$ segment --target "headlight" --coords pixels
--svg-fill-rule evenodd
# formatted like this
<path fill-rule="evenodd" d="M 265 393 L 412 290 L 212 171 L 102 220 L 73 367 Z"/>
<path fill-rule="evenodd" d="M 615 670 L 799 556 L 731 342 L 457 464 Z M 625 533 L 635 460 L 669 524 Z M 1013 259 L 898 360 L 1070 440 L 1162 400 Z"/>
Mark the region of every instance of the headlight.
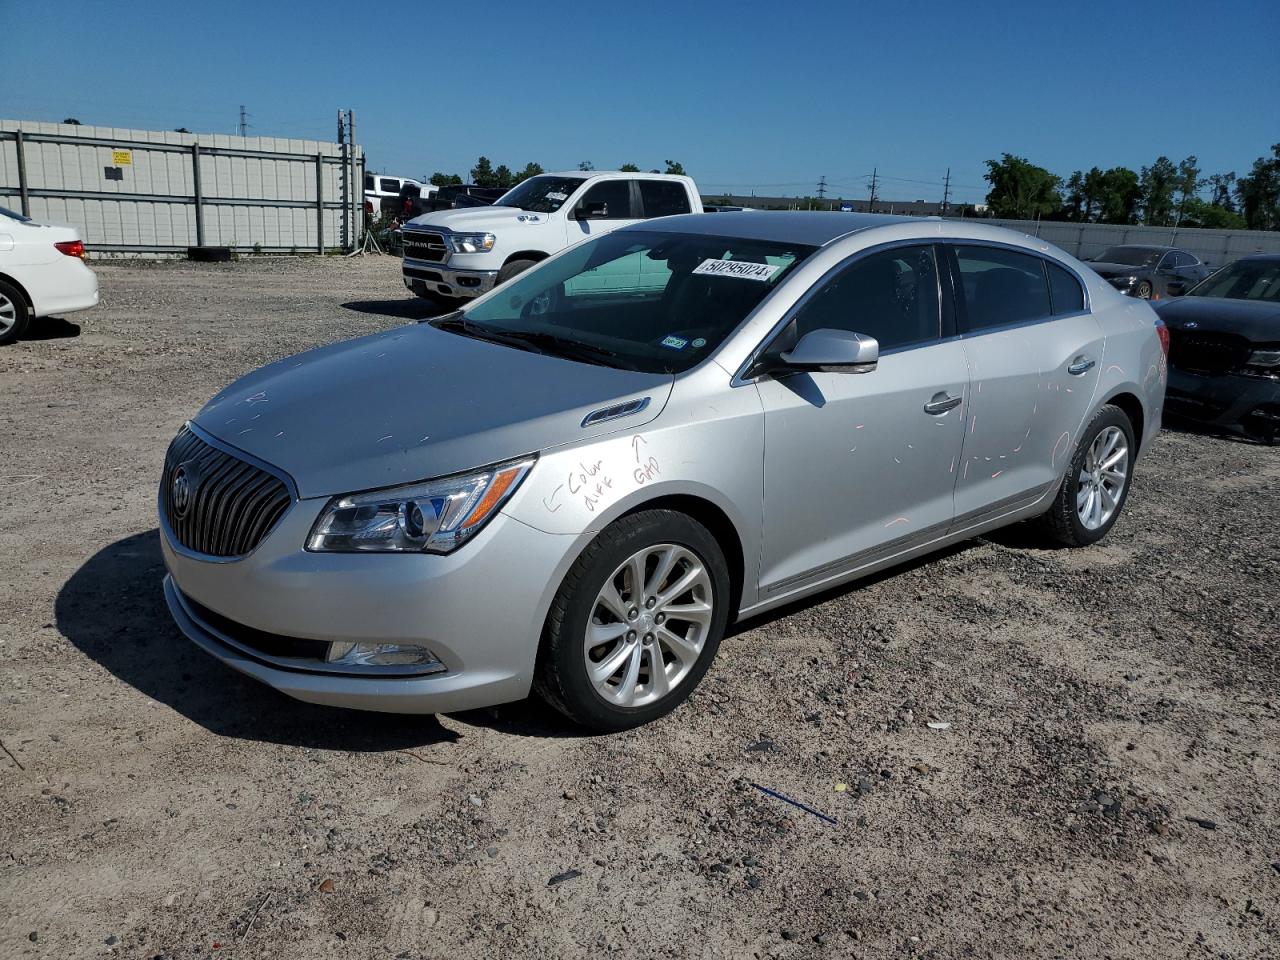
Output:
<path fill-rule="evenodd" d="M 492 233 L 468 233 L 466 234 L 453 234 L 448 236 L 453 252 L 458 253 L 480 253 L 492 250 L 496 239 Z"/>
<path fill-rule="evenodd" d="M 1280 367 L 1280 348 L 1270 348 L 1266 349 L 1253 350 L 1250 355 L 1246 365 L 1250 366 L 1269 368 Z"/>
<path fill-rule="evenodd" d="M 337 497 L 328 504 L 314 526 L 307 542 L 307 550 L 334 552 L 411 552 L 449 553 L 476 534 L 514 492 L 536 460 L 533 456 L 468 474 L 418 484 Z"/>

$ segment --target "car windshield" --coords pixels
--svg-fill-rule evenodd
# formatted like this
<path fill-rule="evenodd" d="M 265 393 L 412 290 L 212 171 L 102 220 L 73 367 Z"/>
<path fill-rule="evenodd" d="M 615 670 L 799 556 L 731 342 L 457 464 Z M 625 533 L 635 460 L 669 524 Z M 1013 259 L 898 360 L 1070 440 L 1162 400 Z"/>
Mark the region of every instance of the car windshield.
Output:
<path fill-rule="evenodd" d="M 4 207 L 0 207 L 0 216 L 7 217 L 20 222 L 31 222 L 31 218 L 24 216 L 21 214 Z"/>
<path fill-rule="evenodd" d="M 1117 246 L 1108 248 L 1099 256 L 1095 258 L 1098 262 L 1137 266 L 1148 266 L 1156 263 L 1165 251 L 1161 250 L 1135 246 Z"/>
<path fill-rule="evenodd" d="M 815 247 L 759 240 L 673 233 L 623 230 L 588 241 L 510 281 L 485 299 L 437 323 L 461 333 L 595 363 L 656 373 L 678 373 L 690 368 L 712 353 Z"/>
<path fill-rule="evenodd" d="M 1246 260 L 1234 262 L 1221 269 L 1187 292 L 1189 296 L 1213 297 L 1244 300 L 1256 300 L 1268 302 L 1280 302 L 1280 259 Z"/>
<path fill-rule="evenodd" d="M 494 204 L 498 206 L 517 207 L 526 211 L 548 213 L 557 211 L 583 182 L 585 178 L 539 175 L 524 181 L 503 195 Z"/>

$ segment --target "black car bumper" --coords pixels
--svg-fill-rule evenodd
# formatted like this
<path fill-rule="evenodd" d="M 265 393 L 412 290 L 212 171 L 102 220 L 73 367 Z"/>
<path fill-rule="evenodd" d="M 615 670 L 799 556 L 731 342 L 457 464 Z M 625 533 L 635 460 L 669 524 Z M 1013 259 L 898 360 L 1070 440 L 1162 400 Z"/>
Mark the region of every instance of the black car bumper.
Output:
<path fill-rule="evenodd" d="M 1280 380 L 1237 374 L 1203 374 L 1190 372 L 1171 367 L 1168 372 L 1165 406 L 1166 413 L 1232 432 L 1240 432 L 1259 439 L 1275 438 L 1280 432 Z"/>

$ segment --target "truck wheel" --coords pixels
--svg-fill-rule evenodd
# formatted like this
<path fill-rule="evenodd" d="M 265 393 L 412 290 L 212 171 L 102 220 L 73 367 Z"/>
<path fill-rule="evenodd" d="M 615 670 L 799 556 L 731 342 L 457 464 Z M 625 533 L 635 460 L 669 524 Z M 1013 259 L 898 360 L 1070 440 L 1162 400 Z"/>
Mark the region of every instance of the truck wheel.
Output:
<path fill-rule="evenodd" d="M 0 346 L 15 342 L 25 331 L 31 318 L 24 296 L 12 286 L 0 281 Z"/>
<path fill-rule="evenodd" d="M 718 543 L 706 529 L 685 514 L 659 509 L 626 516 L 605 529 L 584 551 L 567 574 L 549 612 L 535 674 L 535 688 L 544 700 L 579 724 L 595 731 L 620 731 L 656 720 L 682 703 L 701 680 L 715 656 L 729 617 L 730 591 L 728 568 Z"/>
<path fill-rule="evenodd" d="M 519 259 L 509 261 L 500 268 L 497 278 L 497 283 L 502 284 L 536 264 L 538 261 L 527 259 Z"/>

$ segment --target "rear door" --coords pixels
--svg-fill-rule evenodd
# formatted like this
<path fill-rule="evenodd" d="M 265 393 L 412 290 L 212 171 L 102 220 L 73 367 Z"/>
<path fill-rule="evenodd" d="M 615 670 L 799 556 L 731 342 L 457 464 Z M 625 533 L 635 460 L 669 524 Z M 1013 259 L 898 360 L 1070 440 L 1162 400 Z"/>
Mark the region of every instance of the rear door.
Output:
<path fill-rule="evenodd" d="M 1100 374 L 1104 344 L 1100 325 L 1087 308 L 1083 284 L 1069 269 L 1029 251 L 991 244 L 954 244 L 949 251 L 951 275 L 970 383 L 961 467 L 957 470 L 955 496 L 956 523 L 961 525 L 985 513 L 1011 509 L 1036 498 L 1061 479 L 1091 405 Z"/>

